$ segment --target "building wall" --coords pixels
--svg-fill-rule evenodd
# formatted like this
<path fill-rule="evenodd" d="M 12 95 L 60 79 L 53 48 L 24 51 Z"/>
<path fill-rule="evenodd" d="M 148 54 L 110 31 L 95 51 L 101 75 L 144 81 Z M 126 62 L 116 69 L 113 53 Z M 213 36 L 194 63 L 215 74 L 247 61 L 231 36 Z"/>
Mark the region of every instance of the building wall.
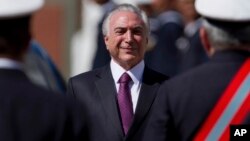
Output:
<path fill-rule="evenodd" d="M 70 0 L 47 0 L 45 6 L 34 15 L 33 20 L 33 32 L 34 38 L 40 42 L 41 44 L 47 51 L 50 55 L 60 71 L 61 71 L 66 81 L 69 76 L 69 59 L 70 43 L 71 37 L 77 28 L 79 28 L 77 23 L 77 19 L 79 7 L 77 7 L 77 3 L 81 0 L 68 1 Z"/>

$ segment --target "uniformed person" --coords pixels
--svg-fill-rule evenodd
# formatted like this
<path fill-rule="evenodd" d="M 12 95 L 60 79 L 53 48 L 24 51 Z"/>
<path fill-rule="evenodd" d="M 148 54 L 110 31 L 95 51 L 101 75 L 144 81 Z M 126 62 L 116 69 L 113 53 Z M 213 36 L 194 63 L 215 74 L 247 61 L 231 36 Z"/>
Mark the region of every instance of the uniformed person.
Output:
<path fill-rule="evenodd" d="M 229 127 L 233 124 L 237 125 L 250 124 L 249 116 L 250 88 L 250 12 L 250 0 L 196 0 L 195 5 L 196 9 L 203 17 L 203 24 L 200 30 L 200 35 L 204 46 L 211 57 L 210 61 L 188 72 L 178 76 L 167 82 L 162 85 L 154 103 L 149 123 L 143 141 L 150 141 L 154 140 L 161 141 L 172 140 L 176 141 L 180 140 L 182 141 L 193 140 L 198 141 L 209 140 L 213 141 L 220 140 L 229 140 Z"/>
<path fill-rule="evenodd" d="M 0 0 L 0 141 L 67 141 L 65 140 L 75 141 L 82 140 L 81 136 L 85 136 L 82 127 L 84 118 L 79 109 L 76 102 L 65 96 L 48 91 L 33 84 L 24 73 L 23 62 L 23 58 L 28 48 L 32 36 L 31 31 L 31 19 L 32 13 L 36 11 L 42 7 L 44 3 L 44 0 L 33 0 L 29 1 L 25 0 Z"/>

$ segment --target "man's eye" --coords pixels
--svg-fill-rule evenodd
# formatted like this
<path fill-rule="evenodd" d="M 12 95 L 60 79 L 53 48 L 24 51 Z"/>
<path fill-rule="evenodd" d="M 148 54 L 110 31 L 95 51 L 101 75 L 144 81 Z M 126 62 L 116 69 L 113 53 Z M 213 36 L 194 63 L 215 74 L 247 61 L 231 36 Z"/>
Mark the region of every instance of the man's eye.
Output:
<path fill-rule="evenodd" d="M 125 32 L 125 30 L 121 29 L 117 29 L 119 30 L 115 30 L 116 35 L 117 34 L 121 34 Z"/>
<path fill-rule="evenodd" d="M 139 35 L 143 34 L 142 33 L 142 31 L 140 30 L 134 30 L 133 33 Z"/>

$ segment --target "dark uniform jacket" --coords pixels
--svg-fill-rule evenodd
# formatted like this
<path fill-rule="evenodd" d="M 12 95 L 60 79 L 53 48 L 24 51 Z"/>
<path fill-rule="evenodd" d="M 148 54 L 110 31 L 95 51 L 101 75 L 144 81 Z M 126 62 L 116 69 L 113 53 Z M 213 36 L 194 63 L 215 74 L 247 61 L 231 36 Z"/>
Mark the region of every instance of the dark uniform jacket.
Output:
<path fill-rule="evenodd" d="M 43 89 L 33 84 L 26 76 L 21 70 L 13 69 L 5 69 L 1 68 L 0 71 L 0 140 L 3 141 L 77 141 L 82 140 L 84 134 L 82 121 L 83 117 L 77 110 L 77 104 L 71 100 L 62 95 L 53 93 Z"/>
<path fill-rule="evenodd" d="M 149 125 L 145 134 L 143 141 L 167 141 L 165 140 L 176 141 L 181 140 L 183 141 L 192 140 L 199 130 L 221 96 L 231 81 L 246 59 L 250 57 L 250 52 L 232 51 L 223 51 L 215 54 L 213 58 L 209 62 L 194 69 L 182 75 L 176 77 L 163 84 L 159 90 L 159 94 L 158 94 L 152 110 L 152 114 L 149 121 Z M 249 120 L 245 120 L 250 124 Z"/>

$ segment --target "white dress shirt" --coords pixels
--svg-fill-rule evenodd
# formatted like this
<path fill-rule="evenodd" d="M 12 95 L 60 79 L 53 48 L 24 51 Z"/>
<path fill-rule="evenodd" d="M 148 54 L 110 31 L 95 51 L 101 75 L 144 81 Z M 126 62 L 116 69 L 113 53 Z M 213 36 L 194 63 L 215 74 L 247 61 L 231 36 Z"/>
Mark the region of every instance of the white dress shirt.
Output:
<path fill-rule="evenodd" d="M 131 78 L 132 80 L 129 85 L 131 94 L 132 101 L 133 107 L 133 112 L 135 112 L 141 87 L 143 71 L 144 71 L 145 64 L 143 60 L 131 69 L 127 71 L 118 64 L 112 59 L 110 64 L 111 68 L 111 72 L 116 85 L 117 94 L 118 92 L 120 83 L 119 85 L 118 81 L 122 74 L 126 72 Z"/>

